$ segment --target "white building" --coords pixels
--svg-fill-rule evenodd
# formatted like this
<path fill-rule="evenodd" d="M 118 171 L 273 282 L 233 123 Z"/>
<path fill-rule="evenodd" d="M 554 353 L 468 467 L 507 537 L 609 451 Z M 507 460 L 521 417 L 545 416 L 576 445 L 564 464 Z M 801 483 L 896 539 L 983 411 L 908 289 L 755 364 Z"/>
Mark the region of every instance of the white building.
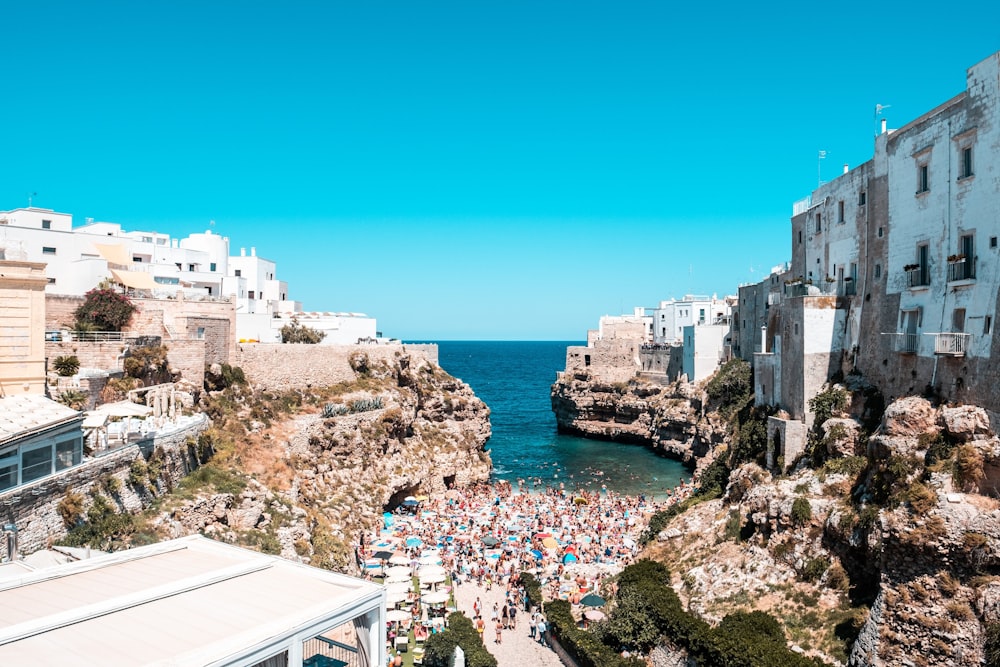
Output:
<path fill-rule="evenodd" d="M 196 535 L 15 575 L 0 584 L 0 665 L 102 665 L 107 667 L 144 664 L 185 666 L 298 667 L 305 665 L 352 665 L 376 667 L 386 664 L 386 590 L 378 584 L 239 548 Z"/>
<path fill-rule="evenodd" d="M 710 325 L 727 324 L 732 310 L 731 299 L 719 299 L 715 296 L 685 295 L 682 299 L 661 301 L 658 307 L 652 310 L 652 339 L 655 344 L 680 344 L 683 338 L 685 327 L 695 325 Z"/>
<path fill-rule="evenodd" d="M 234 300 L 237 315 L 236 339 L 244 341 L 281 342 L 280 330 L 294 316 L 325 333 L 324 344 L 351 344 L 378 337 L 376 320 L 359 313 L 302 313 L 301 303 L 288 299 L 288 284 L 278 279 L 276 262 L 257 256 L 256 247 L 232 256 L 228 238 L 209 231 L 178 239 L 163 233 L 125 230 L 117 223 L 88 221 L 85 225 L 74 229 L 71 215 L 40 208 L 0 211 L 0 252 L 7 258 L 46 263 L 47 294 L 81 296 L 108 277 L 130 289 L 157 297 L 172 298 L 182 291 L 187 299 L 218 298 Z"/>
<path fill-rule="evenodd" d="M 690 382 L 699 382 L 715 373 L 721 364 L 728 359 L 729 351 L 729 337 L 730 329 L 728 324 L 686 325 L 683 330 L 683 372 Z"/>

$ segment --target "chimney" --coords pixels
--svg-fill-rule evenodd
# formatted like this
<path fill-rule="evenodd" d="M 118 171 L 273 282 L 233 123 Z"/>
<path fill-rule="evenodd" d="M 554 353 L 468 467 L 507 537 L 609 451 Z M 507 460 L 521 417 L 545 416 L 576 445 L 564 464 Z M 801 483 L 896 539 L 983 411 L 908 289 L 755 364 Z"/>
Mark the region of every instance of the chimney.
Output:
<path fill-rule="evenodd" d="M 256 257 L 256 251 L 255 247 L 251 247 L 251 255 L 252 257 Z"/>
<path fill-rule="evenodd" d="M 849 172 L 849 167 L 847 163 L 846 162 L 843 166 L 843 173 L 846 174 Z"/>
<path fill-rule="evenodd" d="M 766 354 L 767 352 L 767 326 L 762 324 L 761 329 L 761 353 Z"/>
<path fill-rule="evenodd" d="M 245 257 L 246 255 L 246 249 L 242 247 L 241 247 L 240 251 L 240 255 L 241 257 Z"/>
<path fill-rule="evenodd" d="M 883 118 L 881 121 L 881 134 L 885 134 L 887 130 L 887 119 Z"/>

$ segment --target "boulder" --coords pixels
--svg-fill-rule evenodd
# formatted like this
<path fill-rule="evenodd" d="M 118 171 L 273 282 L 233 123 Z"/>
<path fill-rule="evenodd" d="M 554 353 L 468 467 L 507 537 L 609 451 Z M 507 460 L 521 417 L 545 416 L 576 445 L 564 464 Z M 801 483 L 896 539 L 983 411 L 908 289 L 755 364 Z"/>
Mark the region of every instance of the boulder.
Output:
<path fill-rule="evenodd" d="M 985 410 L 976 406 L 964 405 L 966 406 L 948 407 L 942 409 L 941 416 L 945 432 L 954 440 L 962 442 L 968 442 L 978 438 L 975 436 L 992 435 L 989 419 Z"/>
<path fill-rule="evenodd" d="M 828 454 L 834 457 L 844 457 L 856 455 L 859 435 L 861 426 L 855 419 L 834 417 L 829 419 L 821 425 L 824 435 L 824 441 L 826 445 Z"/>
<path fill-rule="evenodd" d="M 883 434 L 889 436 L 915 437 L 928 432 L 935 433 L 939 430 L 936 411 L 929 401 L 921 397 L 909 396 L 895 401 L 887 407 L 883 416 L 882 429 Z"/>

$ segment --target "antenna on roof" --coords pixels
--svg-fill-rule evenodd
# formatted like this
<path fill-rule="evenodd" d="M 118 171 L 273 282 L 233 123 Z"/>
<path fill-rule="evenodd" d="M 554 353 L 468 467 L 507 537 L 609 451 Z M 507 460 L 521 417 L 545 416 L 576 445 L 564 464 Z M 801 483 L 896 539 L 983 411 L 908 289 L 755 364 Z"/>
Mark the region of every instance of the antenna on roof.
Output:
<path fill-rule="evenodd" d="M 821 186 L 823 182 L 821 176 L 821 161 L 827 157 L 827 150 L 819 150 L 818 153 L 817 163 L 818 169 L 818 184 L 817 188 Z"/>
<path fill-rule="evenodd" d="M 32 206 L 32 198 L 38 194 L 37 192 L 33 192 L 28 194 L 28 208 L 30 209 Z"/>
<path fill-rule="evenodd" d="M 891 107 L 891 105 L 876 104 L 875 107 L 874 117 L 875 131 L 875 136 L 879 135 L 878 122 L 878 117 L 882 112 L 883 110 Z"/>

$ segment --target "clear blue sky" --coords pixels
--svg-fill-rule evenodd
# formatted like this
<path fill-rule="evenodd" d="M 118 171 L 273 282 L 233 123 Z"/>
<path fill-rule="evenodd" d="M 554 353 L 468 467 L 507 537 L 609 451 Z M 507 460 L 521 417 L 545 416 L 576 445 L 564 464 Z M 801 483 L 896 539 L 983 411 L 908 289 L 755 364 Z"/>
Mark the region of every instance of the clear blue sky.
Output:
<path fill-rule="evenodd" d="M 86 217 L 182 236 L 209 228 L 271 259 L 305 309 L 362 311 L 376 317 L 384 334 L 407 339 L 582 339 L 599 318 L 689 292 L 728 294 L 790 257 L 790 206 L 817 185 L 817 151 L 829 151 L 821 170 L 825 179 L 871 158 L 875 104 L 885 104 L 890 127 L 897 127 L 964 90 L 966 68 L 1000 49 L 1000 2 L 972 2 L 955 11 L 939 3 L 889 2 L 796 3 L 517 1 L 395 2 L 0 2 L 3 30 L 0 209 L 33 204 Z"/>

